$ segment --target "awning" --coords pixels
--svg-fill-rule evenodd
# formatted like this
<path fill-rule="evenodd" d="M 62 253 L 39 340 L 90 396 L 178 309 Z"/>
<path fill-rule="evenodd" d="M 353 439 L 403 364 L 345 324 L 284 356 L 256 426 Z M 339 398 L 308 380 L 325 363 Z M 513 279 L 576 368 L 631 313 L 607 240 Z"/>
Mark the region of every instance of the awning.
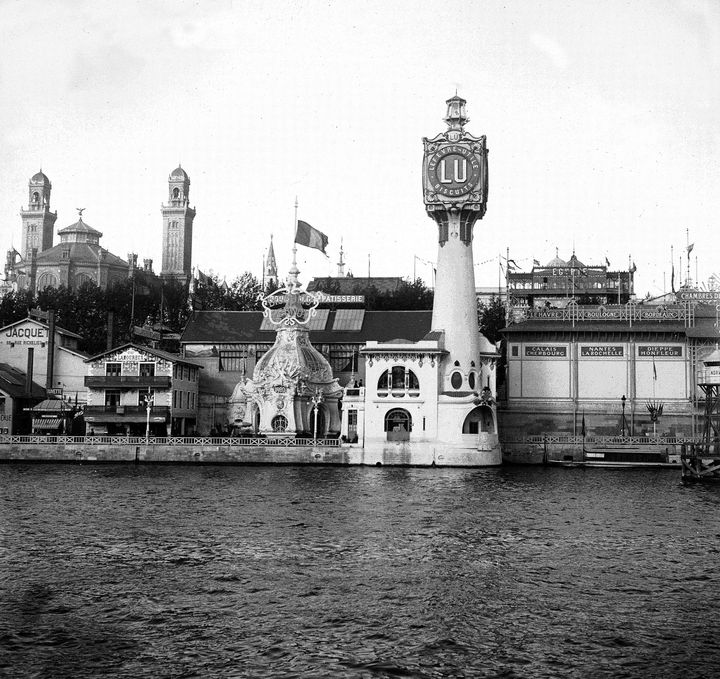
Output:
<path fill-rule="evenodd" d="M 61 418 L 33 418 L 32 423 L 32 429 L 57 429 L 61 426 L 62 420 Z"/>

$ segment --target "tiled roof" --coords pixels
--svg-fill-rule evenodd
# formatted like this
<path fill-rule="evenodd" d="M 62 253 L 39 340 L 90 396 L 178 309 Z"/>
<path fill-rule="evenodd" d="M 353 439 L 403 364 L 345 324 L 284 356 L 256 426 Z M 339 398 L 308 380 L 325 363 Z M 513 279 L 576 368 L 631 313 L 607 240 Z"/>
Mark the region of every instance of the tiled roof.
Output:
<path fill-rule="evenodd" d="M 66 242 L 61 243 L 38 254 L 37 259 L 38 264 L 45 264 L 57 262 L 66 262 L 71 261 L 75 263 L 85 263 L 97 266 L 98 262 L 98 258 L 97 254 L 101 247 L 97 245 L 79 242 Z M 101 264 L 107 264 L 128 267 L 128 263 L 115 255 L 106 250 L 102 249 L 105 254 L 104 259 L 101 259 Z M 63 256 L 63 251 L 69 249 L 69 259 Z"/>
<path fill-rule="evenodd" d="M 182 356 L 136 343 L 126 343 L 85 359 L 86 363 L 96 360 L 106 355 L 118 352 L 128 348 L 132 348 L 158 357 L 164 359 L 173 363 L 177 362 L 196 366 L 203 367 L 201 363 L 182 357 Z"/>
<path fill-rule="evenodd" d="M 384 341 L 402 338 L 415 342 L 424 338 L 430 330 L 432 315 L 432 311 L 365 311 L 362 327 L 358 330 L 332 331 L 336 311 L 330 311 L 324 330 L 312 330 L 309 337 L 313 343 L 363 343 L 369 340 Z M 262 312 L 252 311 L 196 311 L 190 319 L 181 337 L 181 344 L 247 343 L 252 342 L 274 343 L 275 338 L 275 330 L 260 330 L 263 317 Z"/>
<path fill-rule="evenodd" d="M 26 396 L 25 389 L 26 377 L 26 373 L 5 363 L 0 363 L 0 389 L 14 398 L 22 397 Z M 45 396 L 45 389 L 41 386 L 33 381 L 32 384 L 32 397 L 37 398 L 41 398 Z"/>

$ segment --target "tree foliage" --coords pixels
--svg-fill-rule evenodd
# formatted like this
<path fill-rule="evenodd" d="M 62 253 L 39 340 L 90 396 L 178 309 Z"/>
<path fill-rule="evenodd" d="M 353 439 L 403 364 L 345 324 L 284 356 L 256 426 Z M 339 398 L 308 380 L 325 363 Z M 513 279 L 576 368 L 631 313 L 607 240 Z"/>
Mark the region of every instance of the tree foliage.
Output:
<path fill-rule="evenodd" d="M 492 296 L 490 303 L 478 302 L 478 318 L 480 330 L 487 339 L 495 345 L 502 337 L 500 331 L 506 326 L 506 312 L 504 303 L 500 297 Z"/>

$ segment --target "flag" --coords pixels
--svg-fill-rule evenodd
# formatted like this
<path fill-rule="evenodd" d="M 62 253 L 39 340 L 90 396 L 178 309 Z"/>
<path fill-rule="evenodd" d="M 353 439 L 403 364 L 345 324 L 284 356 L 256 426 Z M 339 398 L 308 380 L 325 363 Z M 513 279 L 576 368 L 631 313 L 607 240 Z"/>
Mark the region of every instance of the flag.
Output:
<path fill-rule="evenodd" d="M 533 264 L 535 267 L 539 267 L 541 266 L 540 262 L 536 259 L 533 260 Z"/>
<path fill-rule="evenodd" d="M 608 258 L 606 257 L 605 256 L 606 266 L 608 267 L 612 266 L 611 265 Z"/>
<path fill-rule="evenodd" d="M 633 274 L 637 271 L 636 266 L 633 261 L 631 266 L 629 270 L 630 273 Z"/>
<path fill-rule="evenodd" d="M 317 249 L 323 252 L 327 256 L 325 249 L 328 244 L 328 240 L 327 236 L 302 220 L 298 220 L 297 223 L 295 238 L 295 243 L 303 245 L 307 247 Z"/>
<path fill-rule="evenodd" d="M 671 289 L 672 293 L 676 293 L 676 291 L 674 285 L 674 264 L 673 262 L 671 269 Z"/>
<path fill-rule="evenodd" d="M 507 262 L 508 271 L 512 271 L 518 268 L 516 262 L 512 259 L 508 259 Z"/>
<path fill-rule="evenodd" d="M 212 282 L 211 278 L 203 273 L 198 267 L 197 272 L 197 279 L 200 284 L 206 285 Z"/>
<path fill-rule="evenodd" d="M 692 251 L 694 247 L 694 243 L 687 246 L 687 249 L 688 257 Z"/>

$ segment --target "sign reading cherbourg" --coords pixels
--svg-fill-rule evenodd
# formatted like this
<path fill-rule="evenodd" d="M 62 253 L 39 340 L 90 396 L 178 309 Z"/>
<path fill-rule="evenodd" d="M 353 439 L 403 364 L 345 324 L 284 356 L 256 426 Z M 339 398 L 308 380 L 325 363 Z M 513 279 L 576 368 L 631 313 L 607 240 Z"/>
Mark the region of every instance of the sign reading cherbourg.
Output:
<path fill-rule="evenodd" d="M 533 345 L 529 345 L 525 347 L 525 355 L 531 357 L 567 357 L 567 347 L 563 346 Z"/>

